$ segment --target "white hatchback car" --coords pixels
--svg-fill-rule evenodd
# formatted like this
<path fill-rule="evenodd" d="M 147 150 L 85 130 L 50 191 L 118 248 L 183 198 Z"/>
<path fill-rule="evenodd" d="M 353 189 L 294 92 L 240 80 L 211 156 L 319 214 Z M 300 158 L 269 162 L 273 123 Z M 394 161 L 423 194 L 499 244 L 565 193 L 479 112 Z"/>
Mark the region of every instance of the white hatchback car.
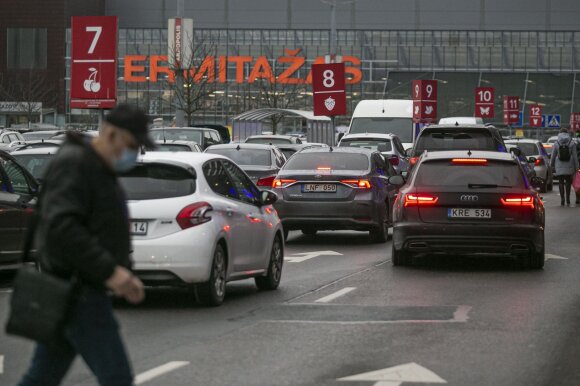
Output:
<path fill-rule="evenodd" d="M 134 270 L 146 285 L 187 285 L 193 288 L 199 301 L 206 305 L 220 305 L 224 299 L 226 282 L 254 277 L 259 289 L 276 289 L 280 283 L 283 261 L 284 241 L 282 224 L 271 204 L 277 200 L 273 192 L 259 190 L 242 170 L 230 160 L 222 156 L 205 153 L 177 153 L 151 152 L 142 156 L 136 168 L 120 178 L 127 195 L 133 246 Z"/>

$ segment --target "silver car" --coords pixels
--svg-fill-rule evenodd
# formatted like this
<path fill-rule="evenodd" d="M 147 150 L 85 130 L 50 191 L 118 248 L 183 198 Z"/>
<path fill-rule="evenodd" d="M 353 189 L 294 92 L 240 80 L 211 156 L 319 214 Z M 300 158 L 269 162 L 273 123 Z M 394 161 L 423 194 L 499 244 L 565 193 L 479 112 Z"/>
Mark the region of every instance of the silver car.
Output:
<path fill-rule="evenodd" d="M 533 161 L 536 176 L 542 178 L 544 182 L 541 188 L 540 192 L 552 191 L 554 178 L 553 173 L 550 167 L 550 156 L 540 141 L 533 139 L 514 139 L 505 141 L 506 144 L 513 144 L 523 151 L 522 152 L 528 156 L 528 161 Z"/>
<path fill-rule="evenodd" d="M 353 147 L 366 148 L 372 150 L 381 152 L 385 159 L 392 164 L 396 172 L 400 174 L 404 171 L 408 171 L 408 164 L 409 160 L 406 154 L 405 150 L 399 137 L 393 134 L 367 133 L 361 133 L 357 134 L 349 134 L 342 137 L 338 146 L 341 147 Z"/>

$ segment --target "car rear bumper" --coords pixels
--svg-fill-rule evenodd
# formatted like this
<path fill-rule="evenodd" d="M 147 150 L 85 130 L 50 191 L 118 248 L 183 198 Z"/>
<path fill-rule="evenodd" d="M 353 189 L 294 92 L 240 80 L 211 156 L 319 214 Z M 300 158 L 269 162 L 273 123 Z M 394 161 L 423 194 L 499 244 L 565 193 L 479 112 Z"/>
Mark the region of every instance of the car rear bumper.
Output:
<path fill-rule="evenodd" d="M 148 285 L 158 285 L 179 284 L 200 283 L 209 280 L 210 272 L 215 245 L 211 235 L 201 229 L 203 225 L 197 229 L 193 228 L 155 239 L 145 240 L 133 239 L 133 250 L 134 272 Z"/>
<path fill-rule="evenodd" d="M 381 219 L 380 214 L 383 210 L 377 202 L 366 200 L 360 200 L 340 202 L 334 201 L 330 202 L 308 201 L 284 201 L 280 200 L 275 205 L 276 209 L 285 229 L 291 230 L 305 228 L 311 228 L 319 230 L 359 230 L 366 231 L 379 225 Z"/>
<path fill-rule="evenodd" d="M 403 250 L 414 253 L 435 254 L 449 254 L 478 255 L 482 254 L 519 256 L 543 250 L 544 244 L 543 228 L 533 224 L 493 225 L 476 226 L 437 224 L 412 223 L 410 224 L 395 224 L 393 231 L 393 244 L 396 250 Z"/>

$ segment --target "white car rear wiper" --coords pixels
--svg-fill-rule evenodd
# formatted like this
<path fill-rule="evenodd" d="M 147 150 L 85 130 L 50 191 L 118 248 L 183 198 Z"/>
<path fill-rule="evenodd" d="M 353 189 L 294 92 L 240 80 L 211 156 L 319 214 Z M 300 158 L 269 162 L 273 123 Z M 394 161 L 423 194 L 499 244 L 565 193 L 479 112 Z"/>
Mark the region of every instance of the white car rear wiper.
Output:
<path fill-rule="evenodd" d="M 476 188 L 511 188 L 512 186 L 501 185 L 493 184 L 479 184 L 469 183 L 467 187 L 471 189 Z"/>

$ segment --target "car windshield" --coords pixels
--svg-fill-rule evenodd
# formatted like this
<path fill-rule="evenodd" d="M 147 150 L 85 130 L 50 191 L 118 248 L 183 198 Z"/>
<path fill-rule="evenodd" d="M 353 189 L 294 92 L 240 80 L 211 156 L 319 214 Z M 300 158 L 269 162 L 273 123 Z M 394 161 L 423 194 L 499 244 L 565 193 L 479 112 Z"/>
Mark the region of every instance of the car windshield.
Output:
<path fill-rule="evenodd" d="M 342 147 L 351 147 L 366 148 L 375 151 L 383 152 L 387 152 L 392 151 L 392 145 L 390 140 L 386 139 L 342 139 L 339 146 Z"/>
<path fill-rule="evenodd" d="M 293 155 L 296 153 L 296 150 L 290 149 L 281 149 L 281 151 L 287 159 L 288 159 Z"/>
<path fill-rule="evenodd" d="M 218 154 L 229 158 L 239 165 L 250 166 L 250 165 L 257 166 L 271 166 L 272 162 L 272 159 L 270 150 L 250 149 L 243 149 L 231 148 L 219 149 L 209 148 L 206 153 Z"/>
<path fill-rule="evenodd" d="M 287 138 L 248 138 L 245 143 L 266 144 L 286 144 L 293 143 L 291 139 Z"/>
<path fill-rule="evenodd" d="M 293 157 L 288 161 L 284 167 L 287 170 L 368 170 L 369 166 L 369 160 L 367 154 L 345 153 L 338 153 L 325 152 L 323 153 L 300 153 L 299 156 Z"/>
<path fill-rule="evenodd" d="M 538 147 L 537 147 L 535 143 L 514 142 L 509 142 L 509 143 L 518 147 L 522 152 L 528 156 L 535 156 L 539 155 Z"/>
<path fill-rule="evenodd" d="M 37 179 L 42 179 L 46 172 L 48 166 L 50 162 L 54 156 L 54 154 L 12 154 L 19 164 L 25 168 Z"/>
<path fill-rule="evenodd" d="M 418 169 L 414 184 L 418 187 L 467 187 L 468 183 L 475 184 L 492 185 L 516 187 L 519 186 L 525 186 L 524 178 L 518 165 L 512 162 L 490 161 L 485 165 L 472 165 L 452 164 L 449 159 L 441 161 L 431 161 L 422 163 Z"/>
<path fill-rule="evenodd" d="M 23 133 L 22 135 L 26 141 L 43 140 L 51 138 L 56 135 L 54 134 L 56 133 L 46 133 L 31 132 L 27 133 Z"/>
<path fill-rule="evenodd" d="M 366 133 L 394 134 L 398 136 L 402 142 L 408 143 L 412 142 L 413 127 L 411 118 L 387 118 L 383 117 L 377 118 L 357 117 L 359 118 L 353 118 L 349 133 L 349 134 Z"/>
<path fill-rule="evenodd" d="M 156 151 L 165 152 L 192 152 L 191 148 L 189 146 L 181 144 L 170 144 L 164 143 L 166 144 L 157 144 L 157 146 Z"/>
<path fill-rule="evenodd" d="M 498 151 L 498 147 L 495 142 L 490 132 L 486 130 L 470 130 L 453 129 L 449 130 L 435 130 L 423 131 L 415 144 L 414 153 L 418 155 L 422 154 L 425 150 L 430 151 L 463 150 L 481 150 Z"/>
<path fill-rule="evenodd" d="M 153 139 L 161 141 L 166 140 L 177 140 L 192 141 L 198 143 L 202 143 L 202 131 L 194 129 L 155 129 L 151 131 L 151 135 Z"/>
<path fill-rule="evenodd" d="M 185 196 L 195 193 L 195 180 L 188 171 L 178 166 L 154 163 L 151 164 L 141 164 L 135 167 L 134 169 L 120 177 L 120 182 L 124 189 L 129 200 L 143 200 L 160 199 Z"/>

